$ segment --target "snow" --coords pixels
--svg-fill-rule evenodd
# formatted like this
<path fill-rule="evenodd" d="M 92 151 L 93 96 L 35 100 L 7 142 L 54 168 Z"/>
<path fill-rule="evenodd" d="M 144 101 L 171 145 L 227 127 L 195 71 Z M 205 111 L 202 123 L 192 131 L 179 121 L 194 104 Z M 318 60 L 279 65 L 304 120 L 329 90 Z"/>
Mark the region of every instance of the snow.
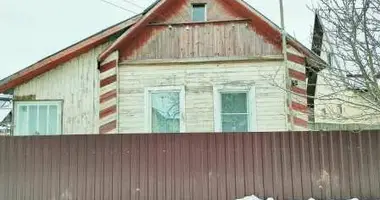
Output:
<path fill-rule="evenodd" d="M 243 198 L 237 199 L 235 200 L 263 200 L 254 195 L 250 195 L 252 196 L 247 196 Z M 274 200 L 274 199 L 273 197 L 269 197 L 265 200 Z M 360 200 L 357 198 L 353 198 L 351 199 L 347 199 L 350 200 Z M 309 200 L 315 200 L 315 199 L 311 197 L 309 198 L 307 199 Z"/>
<path fill-rule="evenodd" d="M 250 195 L 252 196 L 247 196 L 243 198 L 239 199 L 235 199 L 238 200 L 262 200 L 254 195 Z"/>

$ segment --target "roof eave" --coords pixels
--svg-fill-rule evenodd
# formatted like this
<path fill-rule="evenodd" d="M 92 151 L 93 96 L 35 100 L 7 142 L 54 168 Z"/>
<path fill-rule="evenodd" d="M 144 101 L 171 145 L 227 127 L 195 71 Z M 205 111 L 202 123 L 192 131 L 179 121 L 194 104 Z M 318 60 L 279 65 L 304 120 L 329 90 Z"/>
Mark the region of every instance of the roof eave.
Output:
<path fill-rule="evenodd" d="M 35 77 L 44 73 L 73 58 L 88 51 L 89 50 L 107 41 L 109 37 L 118 33 L 119 32 L 124 30 L 134 24 L 141 16 L 141 14 L 132 17 L 117 24 L 107 28 L 72 45 L 37 62 L 7 77 L 1 80 L 0 81 L 0 93 L 11 91 L 15 87 L 26 82 L 27 82 Z"/>

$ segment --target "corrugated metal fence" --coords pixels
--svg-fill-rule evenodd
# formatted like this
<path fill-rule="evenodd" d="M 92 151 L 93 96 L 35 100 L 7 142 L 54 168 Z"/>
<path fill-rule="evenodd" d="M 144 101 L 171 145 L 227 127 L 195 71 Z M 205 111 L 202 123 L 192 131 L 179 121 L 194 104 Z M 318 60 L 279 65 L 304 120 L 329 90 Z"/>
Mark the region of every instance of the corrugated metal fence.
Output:
<path fill-rule="evenodd" d="M 274 197 L 278 199 L 304 199 L 310 197 L 318 199 L 342 199 L 350 197 L 368 198 L 380 197 L 380 135 L 376 132 L 349 133 L 345 132 L 323 133 L 285 133 L 219 134 L 111 135 L 40 137 L 0 137 L 0 200 L 7 200 L 75 200 L 117 200 L 177 200 L 181 199 L 198 200 L 231 200 L 253 194 L 262 197 Z"/>

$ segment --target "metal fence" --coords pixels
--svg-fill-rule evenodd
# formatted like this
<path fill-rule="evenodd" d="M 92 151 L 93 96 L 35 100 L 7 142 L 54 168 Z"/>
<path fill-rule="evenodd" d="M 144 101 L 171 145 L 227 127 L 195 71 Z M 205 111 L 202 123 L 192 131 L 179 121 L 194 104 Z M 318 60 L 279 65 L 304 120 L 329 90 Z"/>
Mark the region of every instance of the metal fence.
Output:
<path fill-rule="evenodd" d="M 356 133 L 348 132 L 304 132 L 225 134 L 169 134 L 135 135 L 103 135 L 43 137 L 0 137 L 0 200 L 77 200 L 125 200 L 177 200 L 181 199 L 196 200 L 231 200 L 254 194 L 260 197 L 273 197 L 277 199 L 306 199 L 310 197 L 317 199 L 345 199 L 350 197 L 367 198 L 380 198 L 380 137 L 377 131 Z"/>
<path fill-rule="evenodd" d="M 380 130 L 380 125 L 374 124 L 362 124 L 356 123 L 348 124 L 328 123 L 309 123 L 308 126 L 309 130 L 322 131 L 344 131 L 363 130 Z"/>

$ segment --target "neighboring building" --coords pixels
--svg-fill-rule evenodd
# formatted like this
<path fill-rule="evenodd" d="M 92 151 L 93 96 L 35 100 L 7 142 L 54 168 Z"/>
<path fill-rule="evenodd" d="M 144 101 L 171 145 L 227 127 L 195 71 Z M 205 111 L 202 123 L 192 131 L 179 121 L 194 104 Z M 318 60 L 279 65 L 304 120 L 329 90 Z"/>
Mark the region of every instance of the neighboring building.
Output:
<path fill-rule="evenodd" d="M 324 32 L 323 26 L 317 14 L 315 20 L 313 39 L 313 51 L 332 67 L 327 67 L 317 73 L 314 73 L 314 83 L 309 83 L 309 87 L 314 84 L 316 84 L 315 92 L 315 100 L 309 104 L 313 105 L 310 114 L 310 119 L 309 128 L 316 130 L 343 130 L 366 129 L 380 129 L 380 115 L 372 109 L 366 108 L 366 104 L 360 96 L 365 94 L 367 92 L 363 87 L 358 84 L 346 85 L 348 84 L 337 82 L 339 78 L 335 77 L 337 73 L 330 70 L 337 70 L 336 64 L 332 58 L 331 53 L 331 48 L 328 41 L 328 36 Z M 360 79 L 360 75 L 347 74 L 345 78 L 347 80 L 354 79 Z"/>
<path fill-rule="evenodd" d="M 293 38 L 287 35 L 287 61 L 285 62 L 282 50 L 281 31 L 275 24 L 244 2 L 239 0 L 189 0 L 185 1 L 163 0 L 155 3 L 142 13 L 92 36 L 36 63 L 25 69 L 10 76 L 0 82 L 0 92 L 10 93 L 14 95 L 14 135 L 43 134 L 113 133 L 188 132 L 224 132 L 308 130 L 308 122 L 306 94 L 313 95 L 307 88 L 306 67 L 319 71 L 324 62 L 315 54 Z M 287 94 L 287 90 L 294 94 Z"/>
<path fill-rule="evenodd" d="M 9 95 L 0 95 L 0 135 L 10 135 L 11 131 L 12 121 L 12 112 L 11 101 L 12 97 Z"/>

